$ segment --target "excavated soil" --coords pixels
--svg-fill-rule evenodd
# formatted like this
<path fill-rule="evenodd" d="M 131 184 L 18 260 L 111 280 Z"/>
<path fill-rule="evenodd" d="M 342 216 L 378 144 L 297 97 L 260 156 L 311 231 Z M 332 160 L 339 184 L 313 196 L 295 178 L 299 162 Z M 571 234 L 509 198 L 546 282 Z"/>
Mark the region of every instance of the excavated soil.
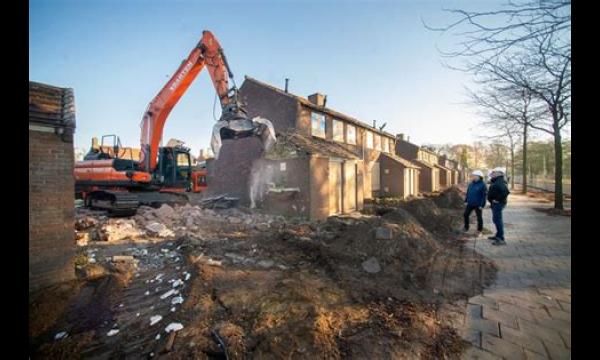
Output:
<path fill-rule="evenodd" d="M 97 247 L 94 264 L 85 264 L 80 270 L 88 277 L 57 300 L 62 304 L 55 314 L 32 316 L 34 326 L 30 328 L 32 358 L 58 357 L 206 359 L 355 358 L 426 359 L 459 358 L 466 344 L 455 331 L 463 320 L 465 300 L 493 281 L 495 270 L 493 263 L 465 246 L 454 233 L 460 217 L 461 196 L 442 194 L 446 199 L 425 198 L 374 205 L 371 215 L 332 218 L 322 222 L 287 221 L 236 209 L 211 212 L 211 224 L 221 223 L 210 230 L 202 225 L 202 216 L 197 216 L 194 224 L 184 220 L 192 229 L 179 229 L 174 239 L 109 244 Z M 180 296 L 185 300 L 170 312 L 171 300 L 158 297 L 169 287 L 149 296 L 143 294 L 157 285 L 148 283 L 162 273 L 164 282 L 182 279 Z M 108 258 L 117 253 L 132 254 L 136 261 L 126 270 L 116 268 Z M 164 327 L 173 322 L 183 324 L 182 330 L 167 333 Z M 164 318 L 157 324 L 150 325 L 149 316 L 160 313 Z M 35 310 L 52 307 L 42 301 L 29 306 Z M 58 331 L 67 331 L 70 335 L 60 340 L 53 340 Z M 120 329 L 118 334 L 108 337 L 110 329 Z M 97 320 L 77 322 L 78 316 Z M 84 249 L 97 245 L 98 241 L 91 241 Z M 177 220 L 164 222 L 175 228 Z M 89 271 L 95 266 L 102 266 L 102 271 Z M 43 298 L 58 292 L 50 289 Z M 178 211 L 203 211 L 175 209 L 174 220 Z"/>

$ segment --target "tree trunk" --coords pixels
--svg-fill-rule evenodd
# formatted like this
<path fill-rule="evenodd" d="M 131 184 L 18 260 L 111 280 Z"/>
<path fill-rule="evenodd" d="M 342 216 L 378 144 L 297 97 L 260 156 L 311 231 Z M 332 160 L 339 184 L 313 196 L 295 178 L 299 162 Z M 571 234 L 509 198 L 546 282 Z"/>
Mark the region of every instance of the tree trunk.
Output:
<path fill-rule="evenodd" d="M 527 138 L 528 126 L 526 122 L 523 126 L 523 146 L 522 153 L 523 151 L 522 157 L 523 161 L 522 166 L 522 193 L 525 194 L 527 193 Z"/>
<path fill-rule="evenodd" d="M 514 185 L 515 167 L 515 159 L 514 148 L 514 144 L 512 144 L 511 147 L 510 157 L 511 171 L 511 180 L 510 178 L 511 184 L 511 190 L 514 189 Z"/>
<path fill-rule="evenodd" d="M 558 121 L 555 120 L 554 133 L 554 141 L 555 163 L 555 195 L 554 208 L 562 210 L 563 208 L 563 190 L 562 183 L 563 177 L 562 160 L 562 139 L 561 135 L 560 130 L 557 125 Z"/>

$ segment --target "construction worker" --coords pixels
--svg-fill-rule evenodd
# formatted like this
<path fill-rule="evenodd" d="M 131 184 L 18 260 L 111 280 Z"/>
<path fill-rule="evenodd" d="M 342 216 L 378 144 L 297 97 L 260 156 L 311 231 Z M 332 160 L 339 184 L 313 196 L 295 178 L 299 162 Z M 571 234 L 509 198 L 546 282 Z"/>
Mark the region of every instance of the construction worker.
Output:
<path fill-rule="evenodd" d="M 485 206 L 487 189 L 485 182 L 483 180 L 484 176 L 481 170 L 476 170 L 472 172 L 471 181 L 468 186 L 465 200 L 464 223 L 464 232 L 468 232 L 469 228 L 469 219 L 472 211 L 475 210 L 477 221 L 477 235 L 480 236 L 483 229 L 483 225 L 482 210 Z"/>
<path fill-rule="evenodd" d="M 487 197 L 487 198 L 490 203 L 492 211 L 492 219 L 496 229 L 496 234 L 488 239 L 493 240 L 492 244 L 497 246 L 506 244 L 504 237 L 504 227 L 503 223 L 502 212 L 507 203 L 507 198 L 510 193 L 505 178 L 505 170 L 502 168 L 495 168 L 492 172 L 490 178 L 491 183 Z"/>

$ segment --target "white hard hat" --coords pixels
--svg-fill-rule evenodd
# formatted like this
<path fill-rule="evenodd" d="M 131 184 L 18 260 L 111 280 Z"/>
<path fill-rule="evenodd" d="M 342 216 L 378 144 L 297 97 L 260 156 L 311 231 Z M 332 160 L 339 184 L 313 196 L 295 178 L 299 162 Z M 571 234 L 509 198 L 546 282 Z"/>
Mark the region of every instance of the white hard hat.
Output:
<path fill-rule="evenodd" d="M 492 170 L 489 176 L 491 178 L 495 178 L 500 176 L 504 176 L 505 174 L 505 169 L 501 167 L 497 167 Z"/>
<path fill-rule="evenodd" d="M 472 175 L 481 177 L 483 178 L 484 176 L 482 172 L 483 171 L 477 170 L 476 170 L 472 172 Z"/>

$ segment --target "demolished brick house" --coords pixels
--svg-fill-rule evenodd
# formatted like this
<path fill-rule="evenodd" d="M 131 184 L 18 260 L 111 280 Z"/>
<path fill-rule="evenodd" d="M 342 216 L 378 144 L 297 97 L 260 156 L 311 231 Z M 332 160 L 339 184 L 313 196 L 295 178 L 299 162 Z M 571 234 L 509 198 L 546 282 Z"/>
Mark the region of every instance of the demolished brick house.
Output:
<path fill-rule="evenodd" d="M 74 225 L 74 180 L 73 173 L 74 159 L 73 136 L 75 125 L 75 114 L 73 89 L 65 89 L 34 82 L 29 82 L 29 288 L 30 292 L 56 283 L 73 279 L 75 275 L 73 265 L 76 249 L 73 229 Z"/>
<path fill-rule="evenodd" d="M 398 134 L 396 140 L 396 153 L 401 156 L 415 163 L 420 167 L 419 184 L 419 188 L 420 192 L 434 192 L 440 190 L 440 167 L 438 164 L 438 156 L 436 153 L 412 143 L 405 139 L 404 134 Z"/>
<path fill-rule="evenodd" d="M 359 160 L 356 154 L 342 147 L 323 139 L 315 138 L 292 132 L 292 133 L 278 133 L 278 140 L 274 147 L 260 159 L 255 161 L 254 167 L 250 180 L 250 195 L 251 205 L 257 204 L 275 213 L 287 216 L 297 216 L 314 219 L 321 219 L 333 215 L 353 212 L 363 205 L 357 193 L 362 186 L 356 177 Z"/>
<path fill-rule="evenodd" d="M 320 155 L 328 159 L 328 165 L 315 175 L 322 178 L 318 182 L 312 181 L 311 190 L 318 183 L 337 184 L 336 179 L 341 172 L 341 188 L 355 193 L 356 210 L 362 209 L 364 199 L 373 198 L 372 172 L 381 168 L 376 166 L 381 154 L 394 155 L 395 141 L 394 135 L 387 133 L 349 116 L 326 107 L 326 97 L 317 93 L 305 98 L 288 92 L 247 76 L 240 89 L 241 99 L 246 105 L 249 118 L 259 116 L 269 119 L 278 134 L 289 134 L 296 133 L 308 142 L 316 146 L 326 144 L 329 150 Z M 260 140 L 250 138 L 235 141 L 224 141 L 219 159 L 208 165 L 209 192 L 220 193 L 225 192 L 241 198 L 242 202 L 250 203 L 248 185 L 252 163 L 261 156 Z M 329 210 L 310 210 L 311 218 L 315 219 L 336 213 L 337 207 L 331 205 Z M 335 152 L 348 152 L 357 158 L 338 158 L 332 155 L 331 149 L 340 149 Z M 337 196 L 334 191 L 324 191 L 322 196 L 329 196 L 329 204 L 335 204 Z M 347 213 L 354 208 L 341 206 L 341 213 Z M 400 168 L 405 166 L 401 163 L 395 162 L 392 166 Z M 308 177 L 313 175 L 299 173 L 298 176 Z M 355 172 L 351 175 L 349 170 L 354 166 Z M 411 171 L 414 177 L 417 171 Z M 297 195 L 308 197 L 309 194 Z M 347 190 L 355 187 L 355 191 Z M 341 198 L 347 198 L 343 193 Z"/>

